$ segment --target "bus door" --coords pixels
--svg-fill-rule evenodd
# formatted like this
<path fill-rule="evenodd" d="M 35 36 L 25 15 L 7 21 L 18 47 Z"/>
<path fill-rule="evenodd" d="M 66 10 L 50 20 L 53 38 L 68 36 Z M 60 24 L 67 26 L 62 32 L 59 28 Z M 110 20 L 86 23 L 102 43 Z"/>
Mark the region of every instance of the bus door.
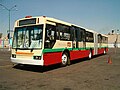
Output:
<path fill-rule="evenodd" d="M 101 48 L 102 44 L 102 35 L 100 34 L 98 34 L 98 47 Z"/>
<path fill-rule="evenodd" d="M 45 36 L 45 46 L 43 47 L 48 48 L 52 48 L 54 45 L 56 41 L 56 29 L 54 25 L 47 24 L 46 27 L 45 33 L 46 31 Z"/>
<path fill-rule="evenodd" d="M 78 44 L 77 33 L 77 29 L 76 28 L 72 26 L 71 29 L 71 34 L 72 46 L 73 49 L 78 48 Z"/>
<path fill-rule="evenodd" d="M 80 48 L 79 43 L 80 39 L 79 41 L 79 37 L 80 33 L 79 28 L 75 28 L 75 32 L 76 44 L 76 48 Z"/>
<path fill-rule="evenodd" d="M 79 32 L 80 31 L 79 39 L 80 37 L 80 47 L 85 49 L 86 47 L 86 33 L 85 29 L 81 28 L 80 28 Z"/>

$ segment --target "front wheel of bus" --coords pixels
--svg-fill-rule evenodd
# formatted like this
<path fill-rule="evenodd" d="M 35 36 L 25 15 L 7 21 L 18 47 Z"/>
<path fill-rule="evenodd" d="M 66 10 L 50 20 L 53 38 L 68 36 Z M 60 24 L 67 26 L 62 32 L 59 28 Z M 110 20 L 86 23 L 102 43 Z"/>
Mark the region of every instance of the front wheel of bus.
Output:
<path fill-rule="evenodd" d="M 61 64 L 62 66 L 66 66 L 68 62 L 69 58 L 67 53 L 63 53 L 62 56 L 62 60 Z"/>

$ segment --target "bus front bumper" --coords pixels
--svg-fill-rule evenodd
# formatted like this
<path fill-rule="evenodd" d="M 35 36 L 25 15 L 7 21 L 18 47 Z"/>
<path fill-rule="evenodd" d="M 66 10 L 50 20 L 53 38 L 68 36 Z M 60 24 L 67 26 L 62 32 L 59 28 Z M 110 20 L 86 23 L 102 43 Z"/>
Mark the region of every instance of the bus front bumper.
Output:
<path fill-rule="evenodd" d="M 18 58 L 12 58 L 11 56 L 11 60 L 13 63 L 20 64 L 33 65 L 38 65 L 43 66 L 44 64 L 44 60 L 41 59 L 41 60 L 28 59 Z"/>

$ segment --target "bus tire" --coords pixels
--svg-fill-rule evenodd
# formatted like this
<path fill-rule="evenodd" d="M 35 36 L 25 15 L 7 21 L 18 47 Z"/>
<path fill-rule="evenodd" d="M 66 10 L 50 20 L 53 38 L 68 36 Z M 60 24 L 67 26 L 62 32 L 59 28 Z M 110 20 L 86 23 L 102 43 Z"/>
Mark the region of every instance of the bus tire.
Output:
<path fill-rule="evenodd" d="M 92 57 L 92 51 L 90 50 L 88 58 L 91 59 Z"/>
<path fill-rule="evenodd" d="M 105 48 L 103 54 L 106 54 L 106 50 Z"/>
<path fill-rule="evenodd" d="M 61 61 L 62 60 L 61 62 L 61 66 L 66 66 L 67 65 L 69 60 L 68 53 L 64 52 L 62 55 Z"/>

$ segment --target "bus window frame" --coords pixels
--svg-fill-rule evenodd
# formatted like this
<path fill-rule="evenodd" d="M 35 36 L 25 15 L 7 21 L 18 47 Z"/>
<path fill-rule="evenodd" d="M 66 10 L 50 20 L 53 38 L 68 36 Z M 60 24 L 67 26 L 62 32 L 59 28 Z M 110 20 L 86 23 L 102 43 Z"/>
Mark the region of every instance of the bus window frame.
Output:
<path fill-rule="evenodd" d="M 94 40 L 94 36 L 92 32 L 86 31 L 86 42 L 92 42 L 93 44 Z"/>
<path fill-rule="evenodd" d="M 56 26 L 56 35 L 57 39 L 56 37 L 57 40 L 67 41 L 71 41 L 71 32 L 70 34 L 71 30 L 70 32 L 70 26 L 61 24 L 59 23 L 57 23 Z M 69 36 L 68 40 L 67 37 L 64 36 L 68 34 Z M 62 33 L 63 36 L 61 36 Z M 57 35 L 58 32 L 58 37 Z M 67 30 L 66 31 L 66 29 L 67 29 Z M 65 38 L 66 38 L 66 39 L 65 40 Z"/>

